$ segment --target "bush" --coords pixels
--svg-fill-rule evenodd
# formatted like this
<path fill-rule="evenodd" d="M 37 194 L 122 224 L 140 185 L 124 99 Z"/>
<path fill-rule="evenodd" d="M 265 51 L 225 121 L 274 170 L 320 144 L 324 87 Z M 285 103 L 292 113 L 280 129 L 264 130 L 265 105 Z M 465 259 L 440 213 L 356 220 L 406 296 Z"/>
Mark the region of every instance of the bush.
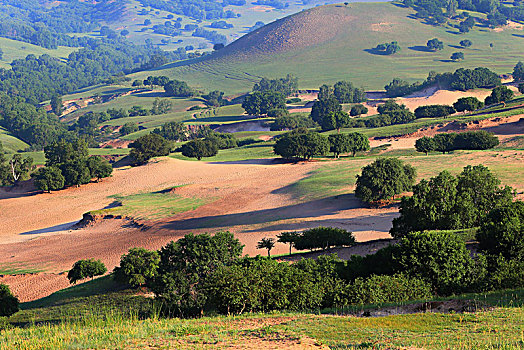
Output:
<path fill-rule="evenodd" d="M 88 278 L 92 278 L 92 279 L 96 276 L 102 275 L 107 272 L 107 269 L 103 263 L 99 260 L 89 259 L 76 261 L 72 268 L 68 273 L 67 277 L 71 284 L 75 284 L 79 281 Z"/>
<path fill-rule="evenodd" d="M 348 300 L 350 304 L 356 304 L 360 305 L 373 304 L 396 303 L 412 300 L 423 300 L 432 297 L 431 289 L 431 285 L 422 279 L 401 274 L 390 276 L 385 275 L 377 276 L 372 276 L 366 279 L 358 278 L 350 285 L 347 288 Z"/>
<path fill-rule="evenodd" d="M 122 125 L 122 127 L 120 129 L 120 135 L 123 136 L 124 136 L 137 131 L 139 130 L 138 124 L 133 122 L 129 122 Z"/>
<path fill-rule="evenodd" d="M 366 278 L 375 275 L 392 275 L 401 270 L 397 261 L 393 258 L 398 252 L 398 246 L 393 244 L 378 250 L 373 254 L 369 254 L 365 256 L 352 255 L 349 260 L 345 261 L 343 266 L 339 268 L 339 274 L 342 279 L 349 281 L 353 281 L 357 278 Z"/>
<path fill-rule="evenodd" d="M 268 111 L 267 116 L 271 118 L 282 118 L 290 115 L 287 109 L 272 109 Z"/>
<path fill-rule="evenodd" d="M 352 233 L 340 228 L 328 227 L 319 227 L 303 231 L 296 239 L 294 243 L 295 249 L 299 250 L 328 249 L 332 247 L 351 246 L 356 243 L 355 239 Z"/>
<path fill-rule="evenodd" d="M 443 295 L 447 295 L 455 293 L 459 293 L 467 289 L 475 265 L 463 241 L 454 234 L 445 232 L 429 231 L 431 232 L 414 232 L 409 234 L 401 240 L 398 257 L 398 261 L 403 270 L 411 275 L 424 279 L 431 283 L 437 293 Z"/>
<path fill-rule="evenodd" d="M 5 316 L 9 317 L 19 311 L 19 302 L 18 298 L 13 295 L 10 290 L 8 286 L 4 284 L 0 284 L 0 318 Z"/>
<path fill-rule="evenodd" d="M 483 107 L 484 103 L 476 98 L 477 97 L 466 97 L 462 98 L 459 98 L 453 105 L 453 106 L 457 112 L 474 111 Z"/>
<path fill-rule="evenodd" d="M 153 133 L 142 136 L 129 145 L 131 149 L 130 156 L 135 160 L 135 164 L 144 164 L 148 162 L 151 158 L 159 156 L 167 156 L 170 151 L 170 143 L 160 135 Z"/>
<path fill-rule="evenodd" d="M 48 166 L 39 169 L 31 175 L 34 179 L 34 183 L 36 188 L 42 191 L 50 192 L 62 189 L 65 185 L 65 179 L 60 170 L 60 169 L 54 166 Z"/>
<path fill-rule="evenodd" d="M 210 141 L 215 144 L 218 149 L 228 149 L 237 147 L 237 140 L 235 136 L 231 134 L 225 133 L 212 132 L 209 136 L 208 135 L 205 139 Z"/>
<path fill-rule="evenodd" d="M 477 233 L 477 238 L 480 250 L 491 255 L 500 255 L 507 259 L 515 259 L 524 260 L 524 202 L 518 200 L 517 202 L 509 203 L 505 206 L 495 208 L 482 220 L 479 231 Z"/>
<path fill-rule="evenodd" d="M 200 160 L 204 157 L 210 157 L 214 156 L 218 153 L 218 149 L 217 144 L 210 140 L 206 140 L 196 139 L 197 140 L 192 140 L 183 145 L 181 148 L 182 155 Z"/>
<path fill-rule="evenodd" d="M 367 114 L 368 112 L 368 108 L 361 104 L 357 104 L 351 107 L 350 114 L 352 116 L 359 116 L 363 114 Z"/>
<path fill-rule="evenodd" d="M 380 158 L 363 168 L 361 175 L 357 175 L 356 188 L 355 193 L 356 197 L 368 203 L 383 200 L 387 200 L 396 195 L 410 190 L 414 183 L 416 172 L 414 168 L 407 164 L 405 164 L 397 158 Z"/>
<path fill-rule="evenodd" d="M 157 251 L 150 251 L 143 248 L 131 248 L 127 254 L 122 255 L 120 262 L 120 266 L 114 269 L 114 275 L 116 280 L 130 285 L 134 287 L 142 286 L 151 281 L 156 275 L 158 267 L 160 261 L 160 257 Z"/>

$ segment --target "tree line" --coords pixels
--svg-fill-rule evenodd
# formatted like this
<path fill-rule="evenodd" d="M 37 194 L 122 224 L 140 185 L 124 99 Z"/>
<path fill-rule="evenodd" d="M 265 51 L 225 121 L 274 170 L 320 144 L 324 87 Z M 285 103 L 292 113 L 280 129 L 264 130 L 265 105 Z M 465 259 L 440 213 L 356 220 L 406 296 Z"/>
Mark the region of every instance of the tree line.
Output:
<path fill-rule="evenodd" d="M 444 153 L 456 150 L 483 150 L 493 148 L 499 144 L 499 139 L 492 133 L 482 130 L 477 131 L 470 131 L 459 133 L 444 133 L 438 134 L 433 137 L 427 137 L 427 136 L 417 139 L 415 143 L 415 149 L 419 152 L 425 153 L 427 155 L 429 152 L 436 151 Z"/>

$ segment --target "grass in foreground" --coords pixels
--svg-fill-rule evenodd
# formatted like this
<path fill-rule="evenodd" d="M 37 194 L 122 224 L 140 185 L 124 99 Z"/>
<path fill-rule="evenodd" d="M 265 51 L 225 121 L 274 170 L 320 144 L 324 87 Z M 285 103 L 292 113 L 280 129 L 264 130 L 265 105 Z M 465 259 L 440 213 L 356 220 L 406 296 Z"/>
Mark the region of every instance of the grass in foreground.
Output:
<path fill-rule="evenodd" d="M 14 327 L 0 333 L 0 349 L 120 348 L 179 348 L 183 349 L 240 347 L 265 348 L 299 347 L 308 344 L 325 345 L 332 349 L 398 349 L 408 347 L 431 349 L 521 349 L 524 345 L 524 311 L 522 304 L 524 290 L 511 290 L 488 293 L 466 295 L 455 297 L 471 300 L 477 300 L 484 305 L 496 308 L 475 313 L 457 314 L 440 314 L 430 313 L 368 318 L 328 315 L 320 315 L 315 313 L 279 312 L 264 314 L 247 314 L 239 316 L 214 316 L 195 319 L 161 319 L 154 308 L 147 312 L 151 299 L 136 295 L 132 290 L 113 291 L 118 287 L 108 276 L 97 280 L 63 290 L 39 301 L 22 304 L 24 310 L 10 318 L 11 324 L 26 327 Z"/>

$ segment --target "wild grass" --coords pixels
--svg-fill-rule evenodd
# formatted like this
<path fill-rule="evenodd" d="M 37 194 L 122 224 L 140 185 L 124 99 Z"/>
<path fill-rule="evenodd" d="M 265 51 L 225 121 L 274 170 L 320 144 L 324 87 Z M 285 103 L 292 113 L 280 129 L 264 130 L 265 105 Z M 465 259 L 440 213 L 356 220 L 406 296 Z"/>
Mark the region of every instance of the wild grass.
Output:
<path fill-rule="evenodd" d="M 274 158 L 276 157 L 273 151 L 274 142 L 261 142 L 231 149 L 219 150 L 217 156 L 204 158 L 200 161 L 211 162 L 232 162 L 247 161 L 255 159 L 263 159 Z M 197 161 L 196 158 L 189 158 L 184 156 L 180 153 L 174 153 L 169 156 L 177 159 Z"/>
<path fill-rule="evenodd" d="M 41 272 L 43 270 L 36 268 L 27 266 L 23 264 L 4 263 L 0 263 L 0 275 L 7 275 L 24 274 Z"/>

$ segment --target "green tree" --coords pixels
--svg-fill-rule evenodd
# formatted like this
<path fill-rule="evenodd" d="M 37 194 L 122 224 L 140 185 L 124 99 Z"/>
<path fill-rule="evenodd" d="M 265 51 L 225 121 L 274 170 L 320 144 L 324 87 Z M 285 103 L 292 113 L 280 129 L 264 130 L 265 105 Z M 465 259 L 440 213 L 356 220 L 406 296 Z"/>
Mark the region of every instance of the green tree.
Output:
<path fill-rule="evenodd" d="M 316 122 L 322 125 L 324 119 L 332 113 L 338 112 L 342 111 L 342 106 L 334 96 L 331 96 L 325 99 L 320 99 L 313 104 L 311 114 L 311 118 Z"/>
<path fill-rule="evenodd" d="M 167 140 L 176 141 L 176 142 L 181 141 L 186 141 L 188 138 L 189 129 L 183 123 L 179 122 L 167 122 L 160 127 L 162 128 L 157 128 L 152 132 L 158 134 L 163 137 Z"/>
<path fill-rule="evenodd" d="M 435 150 L 435 145 L 432 138 L 425 136 L 424 137 L 417 139 L 415 143 L 415 148 L 418 152 L 422 152 L 428 155 L 428 153 L 434 150 Z"/>
<path fill-rule="evenodd" d="M 110 163 L 105 159 L 100 156 L 92 156 L 87 159 L 87 167 L 89 170 L 91 178 L 96 178 L 98 183 L 102 179 L 111 176 L 113 169 Z"/>
<path fill-rule="evenodd" d="M 514 81 L 524 81 L 524 63 L 520 61 L 519 61 L 514 68 L 512 76 L 513 76 Z"/>
<path fill-rule="evenodd" d="M 102 275 L 107 272 L 107 269 L 103 263 L 100 260 L 88 259 L 76 261 L 72 268 L 68 273 L 67 277 L 71 284 L 75 284 L 79 281 L 88 278 L 94 279 L 94 277 Z"/>
<path fill-rule="evenodd" d="M 85 159 L 89 154 L 88 150 L 88 146 L 86 140 L 78 139 L 72 142 L 69 142 L 63 139 L 59 140 L 61 141 L 54 142 L 44 148 L 44 152 L 46 160 L 46 166 L 50 166 L 63 164 Z"/>
<path fill-rule="evenodd" d="M 368 112 L 368 108 L 361 104 L 357 104 L 351 107 L 350 114 L 352 116 L 359 116 L 363 114 L 367 114 Z"/>
<path fill-rule="evenodd" d="M 139 130 L 138 124 L 134 122 L 128 122 L 121 126 L 121 127 L 119 131 L 121 136 L 124 136 L 135 132 Z"/>
<path fill-rule="evenodd" d="M 441 41 L 437 38 L 433 38 L 428 41 L 427 44 L 428 49 L 435 51 L 442 50 L 444 47 L 444 45 L 442 41 Z"/>
<path fill-rule="evenodd" d="M 445 295 L 462 292 L 469 285 L 474 263 L 463 241 L 455 234 L 444 232 L 432 231 L 430 232 L 415 232 L 411 233 L 401 240 L 400 247 L 400 251 L 397 258 L 400 264 L 410 275 L 422 278 L 430 282 L 438 294 Z"/>
<path fill-rule="evenodd" d="M 514 95 L 513 91 L 508 88 L 509 87 L 503 86 L 496 86 L 492 91 L 490 96 L 486 97 L 485 101 L 485 105 L 490 105 L 499 103 L 503 103 L 505 108 L 505 102 L 512 99 Z"/>
<path fill-rule="evenodd" d="M 294 231 L 289 231 L 287 232 L 283 232 L 277 235 L 277 241 L 281 243 L 288 244 L 289 244 L 289 253 L 291 256 L 292 248 L 294 245 L 300 234 L 298 232 Z"/>
<path fill-rule="evenodd" d="M 451 60 L 455 61 L 464 60 L 465 57 L 463 52 L 454 52 L 450 57 Z"/>
<path fill-rule="evenodd" d="M 204 157 L 211 157 L 215 156 L 218 152 L 218 147 L 216 143 L 211 140 L 207 140 L 195 139 L 197 140 L 192 140 L 188 142 L 181 147 L 182 155 L 200 160 Z"/>
<path fill-rule="evenodd" d="M 518 86 L 518 91 L 522 94 L 524 94 L 524 83 L 520 83 Z"/>
<path fill-rule="evenodd" d="M 4 284 L 0 284 L 0 317 L 8 317 L 14 314 L 19 311 L 19 301 L 17 297 L 12 294 L 8 286 Z"/>
<path fill-rule="evenodd" d="M 60 169 L 54 166 L 48 166 L 39 169 L 33 174 L 35 187 L 39 190 L 49 192 L 62 189 L 65 185 L 65 179 L 62 174 Z"/>
<path fill-rule="evenodd" d="M 484 103 L 477 98 L 475 97 L 462 97 L 464 98 L 459 98 L 453 105 L 453 106 L 457 112 L 474 111 L 483 107 Z"/>
<path fill-rule="evenodd" d="M 349 114 L 343 111 L 337 111 L 331 113 L 324 117 L 321 124 L 323 132 L 324 131 L 332 130 L 336 129 L 338 134 L 341 128 L 348 127 L 351 121 Z"/>
<path fill-rule="evenodd" d="M 519 201 L 510 203 L 505 206 L 494 208 L 481 223 L 479 231 L 477 233 L 477 239 L 479 242 L 479 248 L 485 253 L 496 256 L 501 255 L 507 259 L 515 259 L 524 260 L 524 202 Z"/>
<path fill-rule="evenodd" d="M 446 152 L 450 152 L 456 149 L 455 146 L 455 141 L 457 134 L 455 133 L 442 133 L 438 134 L 433 137 L 433 141 L 435 146 L 435 151 L 438 151 L 443 153 L 444 154 Z"/>
<path fill-rule="evenodd" d="M 397 158 L 380 158 L 363 168 L 361 175 L 357 175 L 355 195 L 362 200 L 369 203 L 384 200 L 388 200 L 398 194 L 411 190 L 415 180 L 416 171 L 411 165 L 405 164 Z"/>
<path fill-rule="evenodd" d="M 349 144 L 349 150 L 347 151 L 351 152 L 353 157 L 355 157 L 356 153 L 357 152 L 361 152 L 368 151 L 370 148 L 369 140 L 364 134 L 356 132 L 355 132 L 347 134 L 347 136 Z"/>
<path fill-rule="evenodd" d="M 142 248 L 131 248 L 127 254 L 122 255 L 120 262 L 120 266 L 114 269 L 114 275 L 117 280 L 135 287 L 139 287 L 145 285 L 154 279 L 160 262 L 160 254 L 156 251 L 152 251 Z"/>
<path fill-rule="evenodd" d="M 330 145 L 330 152 L 332 152 L 333 153 L 335 158 L 339 158 L 340 154 L 342 154 L 346 153 L 350 151 L 350 141 L 347 134 L 332 134 L 328 136 L 328 140 Z"/>
<path fill-rule="evenodd" d="M 194 95 L 194 91 L 190 88 L 186 82 L 182 81 L 175 80 L 171 80 L 163 86 L 167 96 L 180 97 L 190 97 Z"/>
<path fill-rule="evenodd" d="M 206 234 L 197 235 L 189 234 L 175 242 L 170 242 L 159 250 L 160 261 L 155 280 L 151 287 L 164 307 L 165 312 L 172 315 L 185 316 L 201 314 L 208 301 L 209 294 L 206 290 L 205 286 L 208 278 L 221 266 L 230 265 L 241 256 L 243 247 L 233 234 L 226 232 L 218 232 L 213 236 Z"/>
<path fill-rule="evenodd" d="M 284 95 L 278 92 L 271 91 L 267 91 L 259 92 L 257 91 L 245 97 L 242 106 L 248 115 L 257 116 L 266 115 L 270 110 L 277 109 L 283 109 L 287 108 L 285 104 L 286 100 Z"/>
<path fill-rule="evenodd" d="M 142 136 L 128 146 L 133 149 L 130 152 L 130 156 L 135 160 L 135 164 L 144 164 L 148 162 L 152 157 L 163 156 L 167 156 L 170 151 L 170 145 L 169 141 L 165 139 L 161 136 L 157 134 L 152 133 Z"/>
<path fill-rule="evenodd" d="M 257 249 L 267 249 L 268 253 L 268 257 L 270 257 L 270 251 L 274 248 L 275 244 L 275 239 L 273 238 L 269 238 L 263 237 L 257 244 Z"/>
<path fill-rule="evenodd" d="M 27 179 L 30 172 L 33 168 L 33 160 L 31 157 L 27 157 L 23 158 L 21 154 L 16 153 L 12 155 L 11 159 L 6 160 L 3 154 L 3 148 L 0 142 L 0 153 L 2 153 L 0 156 L 0 185 L 16 185 L 19 181 Z"/>
<path fill-rule="evenodd" d="M 63 110 L 63 104 L 62 99 L 58 94 L 57 96 L 56 94 L 52 96 L 50 102 L 51 110 L 55 115 L 59 116 L 62 114 Z"/>

